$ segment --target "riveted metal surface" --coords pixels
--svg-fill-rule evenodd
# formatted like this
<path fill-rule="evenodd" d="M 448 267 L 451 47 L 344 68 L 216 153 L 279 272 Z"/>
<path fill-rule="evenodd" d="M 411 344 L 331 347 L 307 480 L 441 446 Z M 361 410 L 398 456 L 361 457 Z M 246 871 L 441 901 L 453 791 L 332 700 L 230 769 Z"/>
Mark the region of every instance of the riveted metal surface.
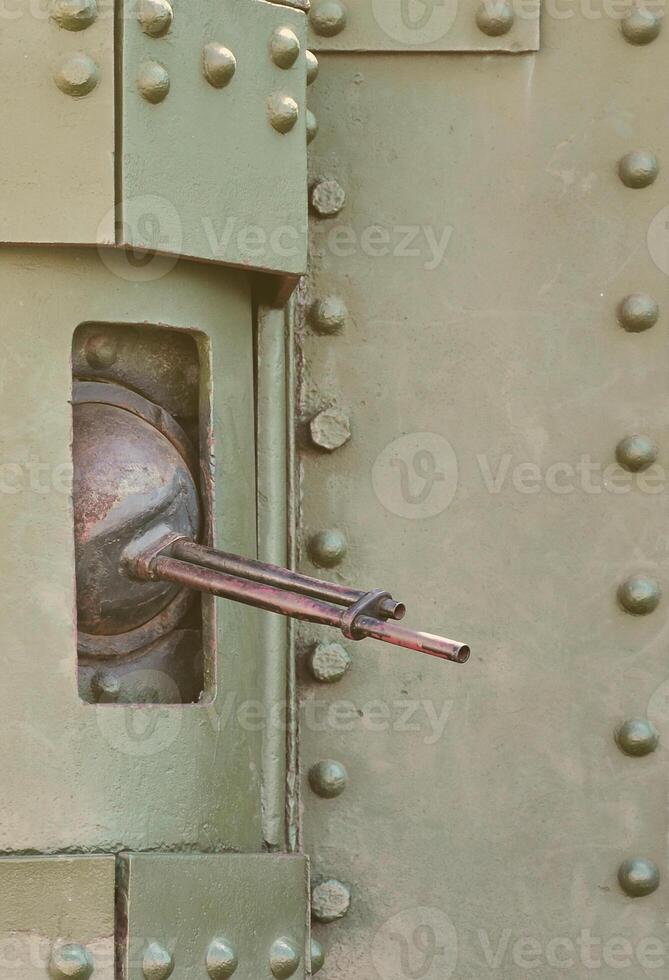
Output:
<path fill-rule="evenodd" d="M 325 800 L 304 792 L 304 839 L 314 873 L 348 882 L 354 899 L 343 920 L 314 926 L 326 953 L 327 980 L 405 976 L 475 980 L 502 976 L 630 978 L 653 973 L 644 957 L 655 942 L 664 968 L 669 961 L 666 869 L 667 603 L 647 615 L 630 615 L 617 603 L 617 585 L 639 574 L 669 589 L 666 555 L 666 460 L 667 404 L 666 227 L 669 93 L 663 33 L 647 46 L 628 44 L 615 17 L 589 18 L 575 8 L 571 18 L 544 17 L 540 53 L 510 57 L 320 54 L 321 72 L 309 96 L 322 128 L 310 149 L 312 180 L 327 174 L 346 190 L 346 207 L 337 218 L 311 222 L 312 268 L 304 308 L 328 295 L 340 296 L 350 313 L 341 334 L 317 335 L 306 314 L 301 334 L 301 418 L 308 422 L 322 406 L 323 393 L 351 409 L 356 435 L 342 452 L 317 454 L 307 445 L 301 460 L 302 571 L 314 573 L 308 543 L 319 528 L 338 528 L 349 546 L 331 577 L 350 586 L 373 576 L 414 604 L 411 614 L 468 638 L 474 654 L 462 671 L 373 648 L 352 647 L 354 667 L 330 688 L 303 672 L 301 748 L 305 774 L 313 761 L 334 757 L 345 766 L 351 779 L 343 796 Z M 621 753 L 613 734 L 624 720 L 647 717 L 661 733 L 657 751 L 636 759 Z M 631 900 L 617 882 L 618 867 L 636 855 L 655 862 L 662 876 L 656 892 Z M 658 463 L 639 473 L 623 471 L 613 455 L 620 439 L 639 432 L 658 445 Z M 654 184 L 629 189 L 618 176 L 618 160 L 643 147 L 660 161 Z M 618 323 L 620 303 L 633 294 L 656 299 L 660 309 L 644 302 L 653 329 L 632 333 Z M 618 961 L 610 954 L 619 938 L 630 944 Z M 304 630 L 306 650 L 318 633 Z"/>
<path fill-rule="evenodd" d="M 138 247 L 148 247 L 207 260 L 290 274 L 303 272 L 306 260 L 306 55 L 306 18 L 303 12 L 260 0 L 226 0 L 212 5 L 211 0 L 198 0 L 182 10 L 176 8 L 169 32 L 156 40 L 141 30 L 134 12 L 136 0 L 126 0 L 122 29 L 124 73 L 120 173 L 122 242 Z M 302 52 L 291 66 L 282 67 L 271 61 L 270 44 L 276 29 L 290 30 Z"/>
<path fill-rule="evenodd" d="M 98 15 L 92 20 L 85 17 L 76 30 L 58 22 L 59 5 L 19 0 L 5 8 L 0 35 L 0 57 L 3 96 L 0 106 L 0 127 L 4 133 L 0 149 L 0 172 L 3 176 L 0 191 L 0 242 L 114 243 L 114 29 L 113 4 L 104 0 L 97 5 Z"/>
<path fill-rule="evenodd" d="M 248 283 L 243 273 L 159 258 L 140 268 L 121 262 L 118 254 L 78 250 L 34 250 L 17 248 L 0 252 L 0 281 L 5 299 L 4 333 L 7 356 L 22 383 L 3 386 L 0 398 L 3 474 L 11 491 L 3 497 L 6 526 L 1 564 L 4 597 L 0 618 L 6 676 L 0 690 L 0 709 L 5 720 L 3 794 L 0 824 L 0 851 L 33 850 L 148 848 L 215 850 L 225 847 L 260 848 L 260 726 L 237 723 L 239 710 L 260 698 L 254 613 L 228 603 L 212 603 L 205 628 L 215 645 L 208 672 L 206 704 L 82 704 L 78 697 L 76 674 L 72 465 L 71 353 L 73 332 L 81 322 L 94 323 L 99 333 L 107 322 L 131 324 L 140 333 L 147 322 L 194 332 L 201 359 L 202 416 L 212 420 L 204 471 L 215 486 L 214 506 L 217 542 L 252 556 L 255 544 L 251 307 Z M 165 678 L 155 669 L 139 670 L 136 663 L 122 680 L 132 688 L 159 690 Z M 119 369 L 125 355 L 119 346 Z"/>
<path fill-rule="evenodd" d="M 415 5 L 387 0 L 313 0 L 310 14 L 309 47 L 316 51 L 399 51 L 484 52 L 488 51 L 513 52 L 533 51 L 539 49 L 540 0 L 515 0 L 505 3 L 495 0 L 460 0 L 446 0 Z"/>
<path fill-rule="evenodd" d="M 163 947 L 174 960 L 174 976 L 182 980 L 199 980 L 207 974 L 216 980 L 234 975 L 235 980 L 271 980 L 272 976 L 304 978 L 307 953 L 308 864 L 304 856 L 276 854 L 158 855 L 150 854 L 122 854 L 118 905 L 123 928 L 120 956 L 124 980 L 143 980 L 141 966 L 149 936 Z"/>
<path fill-rule="evenodd" d="M 64 980 L 69 977 L 81 980 L 94 976 L 96 980 L 115 980 L 114 949 L 115 858 L 108 856 L 77 856 L 0 858 L 0 948 L 2 952 L 2 974 L 8 979 L 13 976 L 25 980 Z"/>

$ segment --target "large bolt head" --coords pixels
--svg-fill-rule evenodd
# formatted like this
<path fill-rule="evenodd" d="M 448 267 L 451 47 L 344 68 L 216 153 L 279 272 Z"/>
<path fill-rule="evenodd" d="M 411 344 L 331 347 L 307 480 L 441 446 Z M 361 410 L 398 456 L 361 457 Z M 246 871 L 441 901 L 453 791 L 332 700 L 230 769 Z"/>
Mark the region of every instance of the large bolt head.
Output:
<path fill-rule="evenodd" d="M 621 21 L 621 30 L 623 35 L 628 42 L 638 45 L 644 45 L 649 43 L 659 35 L 662 24 L 661 18 L 654 12 L 641 7 L 634 6 Z"/>
<path fill-rule="evenodd" d="M 50 16 L 59 27 L 71 31 L 81 31 L 90 26 L 97 19 L 98 13 L 96 0 L 52 0 L 50 7 Z"/>
<path fill-rule="evenodd" d="M 312 976 L 318 973 L 323 967 L 325 963 L 325 953 L 321 944 L 316 940 L 312 938 L 310 941 L 310 948 L 311 974 Z"/>
<path fill-rule="evenodd" d="M 485 0 L 479 7 L 476 14 L 476 23 L 480 30 L 488 36 L 496 37 L 506 34 L 511 28 L 514 22 L 515 16 L 513 9 L 509 3 L 504 0 Z"/>
<path fill-rule="evenodd" d="M 631 719 L 624 722 L 616 731 L 615 736 L 616 742 L 621 751 L 630 756 L 637 757 L 642 757 L 651 753 L 656 749 L 659 743 L 659 733 L 653 724 L 645 719 Z"/>
<path fill-rule="evenodd" d="M 310 428 L 311 440 L 315 446 L 326 451 L 331 452 L 341 447 L 348 442 L 351 436 L 350 421 L 344 413 L 334 408 L 329 408 L 319 413 L 310 421 Z"/>
<path fill-rule="evenodd" d="M 207 954 L 205 963 L 208 975 L 213 980 L 226 980 L 234 974 L 238 965 L 238 959 L 236 951 L 226 939 L 219 937 L 211 941 Z"/>
<path fill-rule="evenodd" d="M 340 530 L 328 529 L 317 532 L 310 538 L 308 548 L 311 559 L 317 566 L 329 568 L 333 567 L 340 563 L 346 554 L 347 548 L 346 539 Z"/>
<path fill-rule="evenodd" d="M 286 980 L 295 973 L 299 965 L 301 957 L 296 945 L 292 940 L 283 937 L 278 939 L 274 942 L 270 951 L 270 968 L 273 975 L 277 980 Z"/>
<path fill-rule="evenodd" d="M 335 760 L 328 759 L 316 763 L 309 771 L 309 783 L 314 793 L 323 798 L 334 798 L 342 794 L 346 787 L 348 780 L 347 770 L 342 764 Z"/>
<path fill-rule="evenodd" d="M 149 36 L 155 38 L 164 36 L 170 29 L 173 19 L 173 10 L 169 0 L 140 0 L 138 5 L 137 16 L 139 24 L 143 32 Z"/>
<path fill-rule="evenodd" d="M 305 57 L 306 57 L 307 85 L 311 85 L 317 78 L 319 71 L 319 63 L 315 54 L 311 51 L 307 49 Z"/>
<path fill-rule="evenodd" d="M 314 679 L 322 683 L 333 683 L 339 681 L 349 669 L 351 665 L 351 656 L 342 645 L 336 642 L 322 641 L 317 644 L 310 653 L 308 662 L 310 671 Z"/>
<path fill-rule="evenodd" d="M 174 971 L 175 965 L 174 958 L 167 948 L 160 943 L 153 941 L 145 948 L 142 964 L 142 972 L 145 980 L 168 980 Z"/>
<path fill-rule="evenodd" d="M 657 302 L 650 296 L 646 294 L 629 294 L 621 303 L 618 312 L 618 319 L 621 325 L 626 331 L 635 333 L 647 330 L 657 322 L 659 315 L 659 307 Z"/>
<path fill-rule="evenodd" d="M 314 32 L 320 36 L 329 37 L 339 34 L 346 27 L 347 15 L 347 10 L 341 0 L 322 0 L 312 6 L 309 16 L 309 21 Z"/>
<path fill-rule="evenodd" d="M 639 472 L 645 470 L 657 461 L 658 448 L 651 438 L 641 435 L 634 435 L 625 438 L 619 442 L 616 448 L 616 457 L 619 464 L 625 469 L 631 472 Z"/>
<path fill-rule="evenodd" d="M 88 951 L 83 946 L 76 944 L 66 944 L 58 947 L 52 951 L 49 963 L 49 976 L 54 980 L 88 980 L 94 972 L 94 963 Z"/>
<path fill-rule="evenodd" d="M 334 334 L 340 331 L 345 325 L 348 315 L 347 307 L 341 298 L 337 296 L 331 295 L 315 300 L 310 309 L 310 321 L 315 331 L 320 334 Z"/>
<path fill-rule="evenodd" d="M 634 150 L 622 157 L 618 165 L 618 170 L 620 178 L 625 185 L 630 188 L 645 188 L 654 182 L 659 172 L 659 166 L 657 158 L 652 152 L 644 150 Z"/>
<path fill-rule="evenodd" d="M 287 95 L 279 93 L 274 93 L 268 100 L 267 107 L 268 117 L 271 124 L 274 129 L 281 134 L 287 134 L 295 125 L 299 116 L 299 107 L 297 102 L 291 97 Z"/>
<path fill-rule="evenodd" d="M 306 115 L 306 126 L 307 144 L 311 143 L 316 136 L 319 128 L 317 118 L 311 110 L 307 110 Z"/>
<path fill-rule="evenodd" d="M 298 37 L 290 28 L 285 27 L 281 27 L 276 29 L 272 35 L 270 42 L 270 52 L 272 60 L 277 66 L 284 69 L 288 69 L 294 65 L 300 53 L 300 43 Z"/>
<path fill-rule="evenodd" d="M 224 88 L 232 78 L 237 69 L 237 60 L 231 50 L 224 45 L 212 41 L 205 45 L 202 54 L 202 69 L 207 80 L 214 88 Z"/>
<path fill-rule="evenodd" d="M 159 104 L 166 98 L 170 90 L 170 79 L 167 69 L 159 63 L 154 61 L 148 61 L 141 66 L 137 77 L 137 85 L 140 95 L 151 104 Z"/>
<path fill-rule="evenodd" d="M 619 586 L 618 593 L 619 602 L 625 611 L 635 615 L 643 615 L 648 614 L 657 609 L 661 596 L 660 584 L 653 578 L 641 575 L 636 575 L 628 578 Z"/>
<path fill-rule="evenodd" d="M 318 922 L 327 923 L 335 921 L 346 915 L 349 910 L 351 902 L 351 893 L 349 887 L 338 879 L 328 878 L 315 881 L 312 887 L 311 901 L 312 915 Z"/>
<path fill-rule="evenodd" d="M 324 178 L 315 182 L 311 189 L 311 204 L 313 208 L 320 217 L 327 218 L 333 217 L 340 213 L 344 206 L 346 199 L 346 193 L 337 180 Z"/>
<path fill-rule="evenodd" d="M 54 76 L 55 83 L 63 93 L 72 97 L 79 98 L 86 96 L 96 88 L 100 78 L 98 66 L 87 54 L 79 52 L 65 58 L 59 66 Z"/>
<path fill-rule="evenodd" d="M 206 80 L 215 88 L 223 88 L 231 81 L 236 71 L 237 64 L 235 56 L 231 50 L 218 42 L 210 42 L 203 49 L 203 70 Z"/>
<path fill-rule="evenodd" d="M 622 889 L 629 897 L 643 897 L 649 895 L 658 888 L 660 880 L 660 871 L 654 862 L 645 858 L 633 858 L 625 861 L 621 864 L 618 873 L 618 879 Z"/>

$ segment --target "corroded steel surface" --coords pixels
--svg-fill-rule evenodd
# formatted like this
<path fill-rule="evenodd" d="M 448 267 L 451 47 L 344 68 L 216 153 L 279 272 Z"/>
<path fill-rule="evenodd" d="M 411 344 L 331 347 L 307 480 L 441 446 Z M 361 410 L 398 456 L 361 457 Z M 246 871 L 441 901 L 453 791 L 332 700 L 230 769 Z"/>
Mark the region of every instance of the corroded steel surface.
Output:
<path fill-rule="evenodd" d="M 188 450 L 185 434 L 159 407 L 115 384 L 76 384 L 73 402 L 74 520 L 77 567 L 77 605 L 79 630 L 86 636 L 108 637 L 137 631 L 160 615 L 162 628 L 176 625 L 166 610 L 177 599 L 179 589 L 164 583 L 141 584 L 121 572 L 125 550 L 133 541 L 162 526 L 189 535 L 197 535 L 200 525 L 200 504 L 193 475 L 184 457 Z M 183 612 L 183 602 L 176 602 L 176 609 Z"/>

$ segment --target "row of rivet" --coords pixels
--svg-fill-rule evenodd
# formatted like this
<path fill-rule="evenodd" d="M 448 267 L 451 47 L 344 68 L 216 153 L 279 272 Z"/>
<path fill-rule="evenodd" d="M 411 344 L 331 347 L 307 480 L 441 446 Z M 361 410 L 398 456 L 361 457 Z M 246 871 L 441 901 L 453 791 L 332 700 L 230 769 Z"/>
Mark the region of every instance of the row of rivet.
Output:
<path fill-rule="evenodd" d="M 61 63 L 54 77 L 56 84 L 64 93 L 73 97 L 82 97 L 93 91 L 99 82 L 99 67 L 91 57 L 82 52 L 76 52 Z M 211 42 L 204 46 L 202 64 L 204 77 L 214 88 L 225 88 L 234 76 L 237 66 L 235 55 L 229 48 L 217 42 Z M 71 30 L 81 30 L 90 25 L 98 14 L 95 0 L 56 0 L 52 8 L 52 17 L 61 26 Z M 170 92 L 170 76 L 165 66 L 156 61 L 146 61 L 139 69 L 137 80 L 138 90 L 144 99 L 153 104 L 160 104 Z M 144 33 L 153 38 L 163 37 L 170 29 L 173 18 L 172 8 L 168 0 L 142 0 L 138 9 L 138 22 Z M 293 98 L 282 93 L 275 93 L 268 98 L 267 108 L 269 120 L 274 129 L 281 134 L 287 133 L 294 127 L 299 115 L 299 106 Z M 280 27 L 273 32 L 269 46 L 272 59 L 279 68 L 287 69 L 293 66 L 300 54 L 300 41 L 290 28 Z M 306 51 L 307 83 L 311 85 L 318 73 L 318 61 L 311 51 Z M 306 112 L 307 140 L 311 141 L 317 133 L 317 122 L 312 112 Z"/>
<path fill-rule="evenodd" d="M 339 0 L 324 0 L 312 7 L 309 17 L 312 28 L 317 35 L 324 37 L 332 37 L 341 33 L 346 26 L 348 19 L 348 10 L 344 3 Z M 506 34 L 511 28 L 516 18 L 512 6 L 505 0 L 496 0 L 492 2 L 487 0 L 478 7 L 475 18 L 478 28 L 484 33 L 490 36 L 500 36 Z"/>
<path fill-rule="evenodd" d="M 93 959 L 86 948 L 77 944 L 64 944 L 52 950 L 49 965 L 49 975 L 54 980 L 88 980 L 93 975 L 95 967 Z M 239 962 L 235 949 L 226 939 L 218 937 L 211 942 L 206 954 L 204 963 L 208 976 L 213 980 L 227 980 L 236 972 Z M 296 972 L 301 960 L 301 954 L 292 940 L 282 937 L 273 942 L 269 955 L 269 965 L 273 976 L 279 980 L 286 980 Z M 151 942 L 145 950 L 142 963 L 142 972 L 145 980 L 168 980 L 175 968 L 175 959 L 168 949 L 158 942 Z M 324 961 L 322 946 L 312 939 L 310 949 L 311 973 L 315 974 L 322 968 Z"/>
<path fill-rule="evenodd" d="M 632 575 L 618 587 L 618 600 L 624 610 L 635 615 L 644 615 L 653 611 L 659 603 L 661 595 L 660 586 L 654 579 L 640 575 Z M 649 187 L 655 180 L 659 172 L 658 160 L 653 153 L 645 150 L 634 150 L 623 156 L 618 163 L 618 173 L 623 185 L 633 189 Z M 626 331 L 636 333 L 649 329 L 656 323 L 659 316 L 659 306 L 653 298 L 645 294 L 631 294 L 622 301 L 618 309 L 618 320 Z M 657 460 L 658 449 L 654 442 L 646 436 L 636 434 L 622 439 L 616 447 L 616 458 L 621 466 L 631 472 L 643 472 Z"/>
<path fill-rule="evenodd" d="M 659 307 L 657 301 L 651 296 L 641 293 L 634 293 L 625 297 L 619 305 L 617 313 L 619 323 L 627 332 L 634 333 L 642 332 L 654 326 L 659 316 Z M 659 172 L 659 164 L 655 154 L 645 150 L 630 151 L 618 161 L 618 175 L 627 188 L 640 189 L 651 185 L 655 180 Z M 637 470 L 642 469 L 654 462 L 654 458 L 643 465 L 637 466 Z M 625 464 L 619 457 L 621 465 Z M 631 465 L 627 469 L 634 469 Z"/>
<path fill-rule="evenodd" d="M 63 60 L 54 77 L 55 83 L 62 92 L 73 97 L 82 97 L 93 91 L 99 82 L 99 68 L 93 59 L 80 51 Z M 226 48 L 214 41 L 205 46 L 203 57 L 203 71 L 206 79 L 213 87 L 222 88 L 230 81 L 236 70 L 235 56 Z M 140 68 L 137 77 L 138 91 L 145 100 L 153 104 L 158 104 L 165 100 L 170 90 L 170 78 L 167 69 L 157 61 L 145 61 Z M 299 105 L 293 98 L 282 93 L 274 93 L 268 98 L 267 107 L 269 120 L 274 129 L 281 134 L 287 133 L 294 127 L 299 115 Z M 314 115 L 309 113 L 307 119 L 308 138 L 314 138 L 316 126 Z"/>
<path fill-rule="evenodd" d="M 635 615 L 645 615 L 657 608 L 661 597 L 660 584 L 653 578 L 643 575 L 632 575 L 620 584 L 617 593 L 618 602 L 625 612 Z M 618 881 L 624 893 L 633 898 L 649 895 L 659 887 L 660 873 L 656 863 L 644 857 L 635 857 L 623 861 L 618 868 Z M 630 757 L 642 757 L 654 751 L 659 741 L 659 735 L 652 723 L 645 719 L 634 718 L 627 720 L 616 729 L 614 736 L 619 750 Z M 618 163 L 618 175 L 625 186 L 632 189 L 640 189 L 652 185 L 660 171 L 658 161 L 654 153 L 644 150 L 634 150 L 623 156 Z M 618 309 L 618 321 L 627 332 L 638 333 L 648 329 L 656 323 L 659 315 L 658 303 L 647 294 L 632 294 L 624 298 Z M 641 434 L 623 438 L 616 447 L 616 459 L 621 466 L 631 472 L 642 472 L 655 463 L 658 453 L 657 447 L 651 439 Z M 620 22 L 623 35 L 630 43 L 641 45 L 649 43 L 659 34 L 661 22 L 656 15 L 643 9 L 634 9 Z"/>
<path fill-rule="evenodd" d="M 515 15 L 512 5 L 506 0 L 486 0 L 479 5 L 475 15 L 475 22 L 480 31 L 489 36 L 495 37 L 507 34 L 515 22 Z M 634 44 L 641 45 L 649 43 L 657 37 L 661 28 L 661 16 L 642 7 L 634 7 L 621 19 L 621 31 L 626 40 Z M 323 0 L 313 6 L 310 13 L 310 21 L 312 28 L 317 35 L 324 37 L 331 37 L 340 34 L 346 26 L 348 19 L 348 10 L 342 0 Z"/>
<path fill-rule="evenodd" d="M 351 902 L 351 891 L 348 885 L 334 877 L 314 879 L 311 891 L 311 913 L 314 920 L 324 924 L 333 922 L 348 914 Z M 309 425 L 311 441 L 318 448 L 330 452 L 340 448 L 348 442 L 351 436 L 350 419 L 337 408 L 327 408 L 313 417 Z M 309 657 L 309 667 L 314 679 L 324 683 L 332 683 L 341 679 L 351 665 L 350 655 L 341 644 L 325 641 L 314 645 Z M 324 759 L 312 765 L 308 774 L 309 784 L 314 793 L 323 799 L 334 799 L 343 793 L 348 783 L 348 774 L 344 765 L 335 759 Z M 346 555 L 347 545 L 344 535 L 339 530 L 323 530 L 312 536 L 307 547 L 311 560 L 322 567 L 335 567 Z M 337 216 L 344 206 L 346 198 L 344 190 L 336 180 L 320 179 L 310 188 L 310 204 L 315 213 L 324 218 Z M 332 297 L 313 305 L 312 310 L 319 309 L 323 327 L 320 332 L 333 334 L 342 329 L 347 314 L 341 300 Z"/>
<path fill-rule="evenodd" d="M 207 974 L 213 980 L 226 980 L 234 975 L 239 965 L 238 955 L 234 947 L 226 938 L 216 937 L 210 944 L 205 955 L 204 962 Z M 291 939 L 280 937 L 273 943 L 269 953 L 269 965 L 273 976 L 279 980 L 286 980 L 296 972 L 301 960 L 299 949 Z M 168 980 L 174 971 L 176 964 L 173 954 L 164 946 L 157 942 L 152 942 L 145 950 L 142 963 L 142 972 L 145 980 Z"/>

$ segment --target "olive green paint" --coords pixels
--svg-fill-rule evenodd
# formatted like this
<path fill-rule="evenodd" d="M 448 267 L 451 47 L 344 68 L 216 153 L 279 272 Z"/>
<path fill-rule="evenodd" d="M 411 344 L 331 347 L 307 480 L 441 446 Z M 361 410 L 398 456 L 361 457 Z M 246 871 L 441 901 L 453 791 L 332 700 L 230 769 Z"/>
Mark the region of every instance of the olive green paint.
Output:
<path fill-rule="evenodd" d="M 448 0 L 420 10 L 376 0 L 313 0 L 310 14 L 309 47 L 315 51 L 380 52 L 388 51 L 479 52 L 505 52 L 514 53 L 538 50 L 539 46 L 540 8 L 538 0 L 514 0 L 508 4 L 515 15 L 510 29 L 489 34 L 483 31 L 477 21 L 481 0 Z M 489 0 L 484 9 L 494 11 L 502 5 L 499 0 Z"/>
<path fill-rule="evenodd" d="M 187 16 L 176 16 L 169 31 L 162 38 L 151 38 L 140 29 L 134 12 L 135 0 L 126 0 L 122 30 L 124 83 L 122 88 L 119 142 L 119 212 L 122 242 L 206 260 L 292 274 L 304 272 L 306 261 L 306 18 L 303 12 L 258 0 L 224 0 L 214 5 L 207 0 L 190 3 Z M 169 73 L 170 89 L 158 105 L 142 97 L 135 80 L 149 62 Z M 302 50 L 294 64 L 286 69 L 274 64 L 270 55 L 270 40 L 278 27 L 291 28 Z M 289 132 L 276 132 L 268 117 L 268 100 L 290 99 L 296 115 Z M 216 87 L 212 82 L 212 44 L 226 48 L 236 62 L 234 74 L 215 72 Z M 157 239 L 147 243 L 149 233 Z"/>
<path fill-rule="evenodd" d="M 187 15 L 166 16 L 153 5 L 138 10 L 136 0 L 103 0 L 83 5 L 81 17 L 72 4 L 42 4 L 38 13 L 30 0 L 16 0 L 4 21 L 0 44 L 4 98 L 0 113 L 4 141 L 0 151 L 1 191 L 0 242 L 125 246 L 294 276 L 306 267 L 306 16 L 303 11 L 258 0 L 189 3 Z M 298 54 L 293 64 L 276 65 L 270 54 L 270 41 L 276 31 L 289 31 Z M 288 119 L 283 112 L 278 133 L 270 120 L 272 105 L 288 106 Z"/>
<path fill-rule="evenodd" d="M 288 504 L 287 497 L 288 477 L 285 312 L 261 306 L 258 311 L 256 352 L 257 368 L 256 430 L 258 535 L 258 556 L 261 561 L 284 566 L 288 560 Z M 283 721 L 288 714 L 284 710 L 263 729 L 263 838 L 271 849 L 284 849 L 286 845 L 286 823 L 287 731 Z M 285 704 L 289 698 L 288 679 L 289 667 L 288 623 L 285 618 L 269 613 L 257 613 L 261 621 L 262 688 L 268 718 L 275 704 Z"/>
<path fill-rule="evenodd" d="M 290 943 L 301 962 L 293 976 L 300 978 L 305 976 L 307 925 L 308 866 L 305 857 L 275 854 L 161 855 L 128 854 L 121 857 L 119 900 L 123 917 L 127 924 L 127 940 L 120 954 L 126 980 L 142 980 L 141 964 L 148 937 L 162 945 L 174 959 L 175 975 L 180 980 L 200 980 L 205 974 L 206 966 L 221 967 L 221 948 L 211 943 L 224 937 L 224 945 L 238 964 L 234 972 L 235 980 L 255 980 L 272 977 L 270 962 L 274 945 L 279 939 Z M 224 970 L 210 974 L 216 977 L 230 974 Z M 232 957 L 226 954 L 225 960 L 229 965 Z"/>
<path fill-rule="evenodd" d="M 70 959 L 70 967 L 80 961 L 83 968 L 88 960 L 93 962 L 96 980 L 114 980 L 114 915 L 115 861 L 112 856 L 62 856 L 58 857 L 32 857 L 0 858 L 0 944 L 5 952 L 3 971 L 11 964 L 11 971 L 22 980 L 42 980 L 49 975 L 48 967 L 52 952 L 63 946 L 83 946 L 76 956 L 68 956 L 69 949 L 63 950 L 64 960 Z"/>
<path fill-rule="evenodd" d="M 299 418 L 310 420 L 327 398 L 350 407 L 354 439 L 333 455 L 315 453 L 305 440 L 300 454 L 302 571 L 317 572 L 306 547 L 314 530 L 336 526 L 347 536 L 348 552 L 330 575 L 348 585 L 387 588 L 408 607 L 405 623 L 469 641 L 473 657 L 461 668 L 367 642 L 350 645 L 355 665 L 330 688 L 303 672 L 301 748 L 305 771 L 314 760 L 333 758 L 345 765 L 351 780 L 339 800 L 304 794 L 304 845 L 315 873 L 351 883 L 353 903 L 341 922 L 314 926 L 327 952 L 327 980 L 396 975 L 404 943 L 412 971 L 426 967 L 413 932 L 439 924 L 435 942 L 449 945 L 443 918 L 431 919 L 425 908 L 447 916 L 458 936 L 453 980 L 489 980 L 502 976 L 573 980 L 585 973 L 576 947 L 574 967 L 551 967 L 548 943 L 562 936 L 576 943 L 585 927 L 602 942 L 623 935 L 635 951 L 646 936 L 665 939 L 669 905 L 666 877 L 667 803 L 666 759 L 667 603 L 646 616 L 630 615 L 616 602 L 618 584 L 637 574 L 656 580 L 666 594 L 666 492 L 645 493 L 640 475 L 623 472 L 615 462 L 615 445 L 630 433 L 653 435 L 666 468 L 667 379 L 669 375 L 665 274 L 647 248 L 649 225 L 667 204 L 669 147 L 666 31 L 646 47 L 628 44 L 615 17 L 589 18 L 574 5 L 572 18 L 543 17 L 540 52 L 515 56 L 320 53 L 321 72 L 308 97 L 322 129 L 310 148 L 310 175 L 337 178 L 347 195 L 340 218 L 312 218 L 313 258 L 299 330 L 301 360 Z M 521 464 L 531 463 L 545 477 L 552 464 L 578 465 L 583 456 L 630 490 L 585 493 L 578 478 L 571 493 L 523 491 Z M 444 480 L 427 487 L 413 453 L 435 443 L 394 442 L 415 433 L 433 433 L 451 445 L 459 472 L 452 499 L 440 495 Z M 620 721 L 647 716 L 660 730 L 660 747 L 642 760 L 625 757 L 612 736 Z M 632 901 L 617 884 L 620 864 L 634 854 L 652 858 L 664 877 L 655 893 Z M 618 160 L 640 146 L 654 152 L 661 168 L 653 185 L 631 190 L 619 180 Z M 312 304 L 334 294 L 350 313 L 341 335 L 318 335 L 309 320 Z M 630 333 L 618 323 L 620 304 L 631 294 L 655 298 L 634 321 L 652 329 Z M 540 945 L 537 967 L 526 970 L 514 961 L 514 944 L 529 937 Z M 401 470 L 383 462 L 403 459 L 412 496 L 423 492 L 437 513 L 401 496 Z M 452 459 L 440 441 L 433 475 L 454 475 Z M 319 247 L 339 227 L 353 230 L 340 252 Z M 639 969 L 634 956 L 628 971 L 601 963 L 598 980 L 611 980 Z M 302 627 L 305 655 L 324 632 Z M 433 960 L 434 977 L 449 977 L 451 959 Z M 390 237 L 384 244 L 366 230 L 374 224 Z M 428 236 L 447 243 L 441 258 Z M 359 4 L 348 3 L 352 29 Z"/>
<path fill-rule="evenodd" d="M 48 4 L 41 4 L 38 10 L 30 0 L 17 0 L 3 19 L 0 45 L 4 98 L 0 107 L 0 127 L 3 133 L 0 157 L 2 180 L 0 219 L 0 242 L 114 243 L 114 100 L 115 78 L 114 55 L 114 21 L 105 2 L 104 13 L 82 30 L 63 29 L 48 13 Z M 69 64 L 73 69 L 72 77 L 81 81 L 85 73 L 74 69 L 73 59 L 82 67 L 81 60 L 86 58 L 98 75 L 96 86 L 84 97 L 73 97 L 58 86 L 68 87 Z"/>
<path fill-rule="evenodd" d="M 83 321 L 161 324 L 199 332 L 205 376 L 212 400 L 216 535 L 219 548 L 253 556 L 256 545 L 253 403 L 252 327 L 249 287 L 244 273 L 155 258 L 149 267 L 153 280 L 137 281 L 137 267 L 111 255 L 77 250 L 35 250 L 16 248 L 0 252 L 0 282 L 4 298 L 3 339 L 6 363 L 17 383 L 3 385 L 0 393 L 2 458 L 11 463 L 12 492 L 3 496 L 5 529 L 0 572 L 5 589 L 1 614 L 5 679 L 0 691 L 0 708 L 5 721 L 5 762 L 0 851 L 26 851 L 153 849 L 260 849 L 262 841 L 260 818 L 261 733 L 257 724 L 245 724 L 239 712 L 261 700 L 257 613 L 237 604 L 216 602 L 217 665 L 214 702 L 200 705 L 93 706 L 81 703 L 77 692 L 71 480 L 71 347 L 73 330 Z M 31 471 L 31 460 L 42 468 Z"/>

